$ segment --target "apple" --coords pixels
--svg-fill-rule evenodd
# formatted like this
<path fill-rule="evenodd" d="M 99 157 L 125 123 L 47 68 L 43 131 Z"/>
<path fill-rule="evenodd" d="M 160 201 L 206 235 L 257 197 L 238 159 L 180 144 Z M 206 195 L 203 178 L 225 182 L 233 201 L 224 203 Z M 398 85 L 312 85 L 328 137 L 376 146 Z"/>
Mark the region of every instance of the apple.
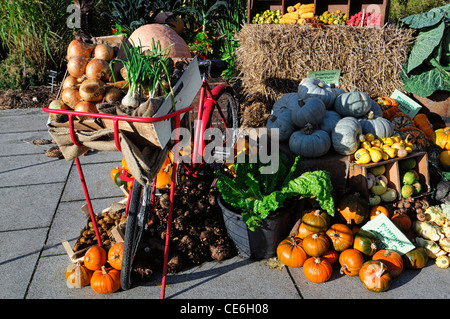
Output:
<path fill-rule="evenodd" d="M 422 184 L 421 186 L 420 182 L 417 182 L 413 184 L 412 185 L 414 189 L 414 195 L 415 195 L 419 194 L 422 190 Z"/>
<path fill-rule="evenodd" d="M 401 190 L 401 194 L 403 198 L 407 198 L 413 195 L 414 191 L 414 187 L 412 185 L 406 184 L 402 186 Z"/>
<path fill-rule="evenodd" d="M 391 188 L 387 188 L 386 192 L 380 195 L 382 201 L 385 202 L 390 202 L 394 201 L 397 197 L 397 192 L 395 189 Z"/>

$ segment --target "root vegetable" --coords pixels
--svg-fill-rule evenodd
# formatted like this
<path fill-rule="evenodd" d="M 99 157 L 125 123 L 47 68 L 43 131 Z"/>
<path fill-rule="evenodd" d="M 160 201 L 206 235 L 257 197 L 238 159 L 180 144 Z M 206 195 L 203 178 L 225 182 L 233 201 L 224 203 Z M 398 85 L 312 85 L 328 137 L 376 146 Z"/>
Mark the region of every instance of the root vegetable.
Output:
<path fill-rule="evenodd" d="M 94 58 L 104 60 L 108 62 L 112 60 L 114 57 L 114 48 L 111 46 L 107 44 L 97 44 L 93 52 Z"/>
<path fill-rule="evenodd" d="M 67 88 L 62 91 L 61 96 L 62 101 L 68 106 L 72 108 L 74 108 L 76 104 L 77 104 L 81 101 L 81 97 L 80 94 L 78 90 L 73 88 Z"/>
<path fill-rule="evenodd" d="M 99 102 L 102 100 L 105 93 L 104 83 L 99 79 L 87 79 L 81 83 L 79 90 L 80 97 L 83 101 L 94 102 Z"/>
<path fill-rule="evenodd" d="M 78 78 L 82 77 L 85 73 L 87 64 L 88 64 L 88 59 L 84 57 L 79 56 L 75 56 L 70 58 L 67 64 L 67 69 L 69 74 L 74 77 Z"/>
<path fill-rule="evenodd" d="M 79 39 L 74 39 L 68 44 L 66 59 L 69 59 L 68 60 L 72 57 L 79 57 L 90 58 L 93 50 L 94 50 L 95 46 L 96 45 L 90 44 L 89 44 Z"/>
<path fill-rule="evenodd" d="M 88 79 L 99 79 L 103 81 L 108 81 L 111 75 L 111 70 L 107 61 L 101 59 L 97 59 L 95 58 L 88 62 L 86 66 L 85 73 Z"/>

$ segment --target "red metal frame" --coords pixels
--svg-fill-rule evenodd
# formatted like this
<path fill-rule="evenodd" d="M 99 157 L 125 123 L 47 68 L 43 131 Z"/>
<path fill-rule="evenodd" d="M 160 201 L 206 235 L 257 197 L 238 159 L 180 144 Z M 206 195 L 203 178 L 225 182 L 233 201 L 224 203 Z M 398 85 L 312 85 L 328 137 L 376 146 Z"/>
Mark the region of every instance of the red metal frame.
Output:
<path fill-rule="evenodd" d="M 73 121 L 74 117 L 89 117 L 113 120 L 115 146 L 120 152 L 119 130 L 118 125 L 119 121 L 137 122 L 144 123 L 152 123 L 162 121 L 173 118 L 175 123 L 174 128 L 179 130 L 181 123 L 181 114 L 191 111 L 194 107 L 192 106 L 158 117 L 147 118 L 96 113 L 81 112 L 69 110 L 60 110 L 43 107 L 43 111 L 47 113 L 66 114 L 69 118 L 69 125 L 70 135 L 73 143 L 78 146 L 82 146 L 77 139 Z M 204 143 L 203 136 L 199 134 L 204 132 L 209 118 L 217 102 L 213 96 L 218 96 L 220 92 L 230 87 L 228 84 L 222 84 L 217 86 L 211 90 L 206 78 L 203 78 L 200 90 L 200 96 L 197 119 L 202 125 L 197 125 L 195 129 L 193 153 L 191 159 L 193 165 L 202 162 L 204 149 Z M 161 300 L 165 295 L 165 288 L 170 241 L 170 234 L 173 212 L 174 192 L 176 185 L 176 176 L 178 160 L 178 151 L 179 136 L 176 136 L 175 144 L 173 152 L 174 156 L 173 161 L 173 171 L 171 183 L 169 211 L 167 225 L 166 239 L 164 250 L 164 262 L 161 292 Z M 101 238 L 98 232 L 97 225 L 88 190 L 78 156 L 75 160 L 91 218 L 96 234 L 97 239 L 99 246 L 102 246 Z M 152 204 L 154 199 L 156 181 L 156 177 L 153 185 Z M 127 213 L 129 202 L 130 196 L 128 196 L 127 207 Z M 223 114 L 219 107 L 219 111 L 223 119 Z"/>

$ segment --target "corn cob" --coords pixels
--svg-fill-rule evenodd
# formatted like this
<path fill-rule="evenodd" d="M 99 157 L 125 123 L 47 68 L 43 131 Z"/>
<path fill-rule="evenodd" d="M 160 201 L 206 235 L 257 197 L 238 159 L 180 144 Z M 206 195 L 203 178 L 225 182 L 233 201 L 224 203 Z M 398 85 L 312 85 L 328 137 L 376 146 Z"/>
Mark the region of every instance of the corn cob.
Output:
<path fill-rule="evenodd" d="M 287 13 L 282 16 L 282 19 L 298 19 L 299 17 L 299 16 L 298 12 L 290 12 L 292 13 Z"/>
<path fill-rule="evenodd" d="M 293 24 L 297 23 L 298 19 L 297 19 L 282 18 L 279 20 L 279 24 Z"/>
<path fill-rule="evenodd" d="M 307 12 L 309 13 L 304 13 L 300 15 L 300 18 L 303 19 L 312 18 L 314 17 L 314 13 L 312 12 Z"/>

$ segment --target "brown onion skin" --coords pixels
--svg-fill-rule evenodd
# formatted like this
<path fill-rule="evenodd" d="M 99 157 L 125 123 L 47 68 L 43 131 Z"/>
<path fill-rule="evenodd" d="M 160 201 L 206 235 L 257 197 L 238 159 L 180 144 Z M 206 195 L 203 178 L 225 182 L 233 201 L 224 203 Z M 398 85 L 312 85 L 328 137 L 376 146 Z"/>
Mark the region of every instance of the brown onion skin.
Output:
<path fill-rule="evenodd" d="M 88 44 L 82 41 L 83 40 L 73 39 L 68 46 L 67 51 L 66 59 L 68 59 L 68 60 L 72 57 L 80 56 L 81 57 L 90 58 L 95 47 L 95 45 Z"/>
<path fill-rule="evenodd" d="M 68 75 L 63 82 L 62 87 L 62 89 L 69 88 L 75 88 L 77 89 L 80 85 L 79 79 L 76 78 L 70 75 Z"/>
<path fill-rule="evenodd" d="M 61 96 L 62 101 L 68 106 L 72 108 L 74 108 L 76 104 L 80 102 L 81 101 L 81 97 L 79 92 L 77 89 L 71 88 L 67 88 L 63 90 Z"/>
<path fill-rule="evenodd" d="M 78 78 L 82 77 L 85 73 L 86 67 L 88 63 L 88 58 L 76 56 L 77 57 L 71 57 L 67 63 L 67 67 L 68 73 L 72 76 L 76 78 Z"/>
<path fill-rule="evenodd" d="M 85 74 L 89 80 L 90 79 L 95 78 L 100 79 L 103 81 L 108 81 L 110 76 L 111 76 L 111 72 L 108 61 L 103 60 L 94 58 L 86 65 Z"/>
<path fill-rule="evenodd" d="M 67 107 L 62 100 L 58 99 L 56 99 L 51 101 L 48 107 L 50 109 L 63 110 L 67 110 Z M 61 115 L 57 113 L 50 113 L 49 115 L 52 120 L 56 120 Z"/>
<path fill-rule="evenodd" d="M 114 57 L 114 48 L 111 46 L 107 44 L 97 44 L 94 50 L 93 55 L 94 58 L 104 60 L 108 62 L 112 60 Z"/>
<path fill-rule="evenodd" d="M 85 79 L 80 86 L 80 96 L 83 101 L 94 102 L 100 102 L 103 98 L 105 92 L 104 83 L 99 79 Z"/>
<path fill-rule="evenodd" d="M 94 103 L 89 102 L 85 101 L 81 101 L 83 102 L 80 102 L 75 106 L 74 111 L 81 112 L 94 113 L 98 113 L 98 111 Z M 82 116 L 81 116 L 77 116 L 78 119 L 87 118 Z"/>

